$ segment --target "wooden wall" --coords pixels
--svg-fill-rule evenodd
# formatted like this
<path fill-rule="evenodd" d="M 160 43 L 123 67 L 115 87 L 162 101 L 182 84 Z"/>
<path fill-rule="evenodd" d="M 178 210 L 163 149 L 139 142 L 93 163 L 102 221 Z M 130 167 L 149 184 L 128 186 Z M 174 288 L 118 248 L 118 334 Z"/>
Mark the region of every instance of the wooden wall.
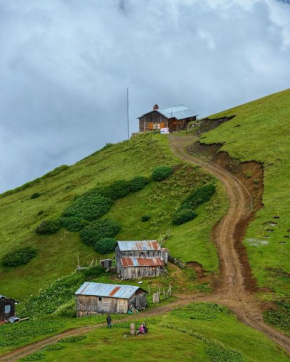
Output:
<path fill-rule="evenodd" d="M 87 296 L 77 295 L 77 316 L 80 317 L 85 316 L 89 316 L 104 313 L 127 313 L 128 309 L 128 300 L 119 298 L 102 297 L 92 296 Z"/>
<path fill-rule="evenodd" d="M 161 271 L 161 267 L 157 266 L 153 267 L 137 267 L 131 266 L 133 267 L 125 267 L 127 268 L 122 267 L 120 270 L 120 274 L 123 279 L 137 279 L 145 277 L 157 277 L 160 275 Z"/>
<path fill-rule="evenodd" d="M 168 126 L 168 119 L 164 116 L 156 111 L 152 111 L 152 112 L 148 114 L 143 117 L 139 118 L 139 132 L 151 131 L 156 130 L 160 130 L 160 128 L 167 128 Z"/>
<path fill-rule="evenodd" d="M 0 321 L 5 321 L 9 319 L 11 317 L 15 316 L 15 301 L 11 299 L 5 298 L 0 298 Z"/>

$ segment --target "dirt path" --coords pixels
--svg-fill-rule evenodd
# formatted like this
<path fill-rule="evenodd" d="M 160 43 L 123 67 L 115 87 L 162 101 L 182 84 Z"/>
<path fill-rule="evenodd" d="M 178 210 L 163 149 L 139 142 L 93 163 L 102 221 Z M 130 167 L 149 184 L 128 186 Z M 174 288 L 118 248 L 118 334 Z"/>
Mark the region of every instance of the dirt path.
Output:
<path fill-rule="evenodd" d="M 221 275 L 218 285 L 214 294 L 207 297 L 195 298 L 204 301 L 215 302 L 226 306 L 232 310 L 237 316 L 240 321 L 262 332 L 290 353 L 290 338 L 263 322 L 260 302 L 256 300 L 254 295 L 246 291 L 242 269 L 242 265 L 235 247 L 235 229 L 238 224 L 247 217 L 251 208 L 251 199 L 246 189 L 231 175 L 226 171 L 218 166 L 209 162 L 204 159 L 192 156 L 186 151 L 186 147 L 191 140 L 192 143 L 192 137 L 184 137 L 172 136 L 170 139 L 170 145 L 172 150 L 179 158 L 188 163 L 201 166 L 205 170 L 213 175 L 223 183 L 229 198 L 229 208 L 228 212 L 214 230 L 213 237 L 217 246 L 220 261 Z"/>
<path fill-rule="evenodd" d="M 255 299 L 254 295 L 246 291 L 242 270 L 242 266 L 235 248 L 235 231 L 236 225 L 248 215 L 250 208 L 250 198 L 246 191 L 240 183 L 224 170 L 202 159 L 193 156 L 187 153 L 185 149 L 186 144 L 193 138 L 181 137 L 171 137 L 170 141 L 172 150 L 179 158 L 188 163 L 200 166 L 220 180 L 225 186 L 229 199 L 229 208 L 228 212 L 214 230 L 213 238 L 217 245 L 220 260 L 221 270 L 221 275 L 216 290 L 212 295 L 196 294 L 178 296 L 178 299 L 173 303 L 145 311 L 142 315 L 147 317 L 164 314 L 177 307 L 182 306 L 194 301 L 219 303 L 231 309 L 233 313 L 237 316 L 239 320 L 249 326 L 262 332 L 280 346 L 290 353 L 290 338 L 264 323 L 262 319 L 261 308 L 260 303 Z M 67 331 L 21 348 L 10 353 L 0 359 L 4 362 L 16 361 L 28 355 L 40 350 L 44 347 L 56 342 L 62 338 L 86 333 L 104 326 L 104 324 L 99 324 L 94 326 L 82 327 Z M 126 321 L 136 318 L 136 316 L 131 316 L 117 321 L 119 322 Z"/>

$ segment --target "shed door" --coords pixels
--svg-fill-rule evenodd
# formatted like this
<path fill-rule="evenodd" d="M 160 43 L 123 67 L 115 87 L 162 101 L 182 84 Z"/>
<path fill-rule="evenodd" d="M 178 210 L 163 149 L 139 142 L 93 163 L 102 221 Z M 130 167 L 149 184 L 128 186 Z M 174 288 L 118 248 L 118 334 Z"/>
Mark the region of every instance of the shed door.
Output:
<path fill-rule="evenodd" d="M 111 312 L 111 298 L 102 298 L 102 308 L 104 312 Z"/>
<path fill-rule="evenodd" d="M 127 300 L 119 299 L 117 302 L 117 313 L 127 313 Z"/>
<path fill-rule="evenodd" d="M 11 305 L 5 305 L 5 314 L 10 314 L 11 312 Z"/>

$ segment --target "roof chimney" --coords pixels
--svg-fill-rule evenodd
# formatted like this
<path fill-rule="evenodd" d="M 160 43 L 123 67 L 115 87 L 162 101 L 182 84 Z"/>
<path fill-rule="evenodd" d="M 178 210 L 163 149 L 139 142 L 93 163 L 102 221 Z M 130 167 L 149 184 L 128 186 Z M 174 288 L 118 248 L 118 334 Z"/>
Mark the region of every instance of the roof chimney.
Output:
<path fill-rule="evenodd" d="M 153 107 L 153 110 L 155 110 L 159 109 L 159 107 L 156 103 Z"/>

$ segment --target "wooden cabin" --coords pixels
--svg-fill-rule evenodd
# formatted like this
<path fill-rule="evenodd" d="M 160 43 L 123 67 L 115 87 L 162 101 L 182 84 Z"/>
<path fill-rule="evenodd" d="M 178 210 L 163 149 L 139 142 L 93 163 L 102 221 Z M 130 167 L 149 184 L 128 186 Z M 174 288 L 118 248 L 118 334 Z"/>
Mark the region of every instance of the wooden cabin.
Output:
<path fill-rule="evenodd" d="M 148 241 L 147 239 L 143 241 L 118 241 L 115 251 L 116 259 L 116 268 L 117 272 L 122 279 L 136 279 L 146 277 L 157 277 L 160 275 L 168 261 L 168 249 L 161 248 L 160 244 L 155 240 Z"/>
<path fill-rule="evenodd" d="M 183 105 L 174 106 L 169 108 L 163 109 L 159 109 L 159 107 L 156 103 L 153 108 L 153 110 L 139 117 L 139 132 L 159 131 L 162 133 L 170 133 L 179 131 L 187 129 L 188 123 L 196 120 L 197 116 L 196 112 Z"/>
<path fill-rule="evenodd" d="M 17 303 L 18 302 L 13 299 L 7 298 L 5 296 L 1 295 L 0 296 L 0 323 L 8 321 L 9 319 L 10 318 L 15 316 L 15 307 Z"/>
<path fill-rule="evenodd" d="M 146 296 L 147 292 L 143 289 L 137 286 L 108 284 L 89 282 L 85 282 L 75 293 L 77 301 L 77 317 L 88 316 L 104 313 L 127 313 L 131 306 L 138 310 L 146 308 L 147 304 Z"/>

